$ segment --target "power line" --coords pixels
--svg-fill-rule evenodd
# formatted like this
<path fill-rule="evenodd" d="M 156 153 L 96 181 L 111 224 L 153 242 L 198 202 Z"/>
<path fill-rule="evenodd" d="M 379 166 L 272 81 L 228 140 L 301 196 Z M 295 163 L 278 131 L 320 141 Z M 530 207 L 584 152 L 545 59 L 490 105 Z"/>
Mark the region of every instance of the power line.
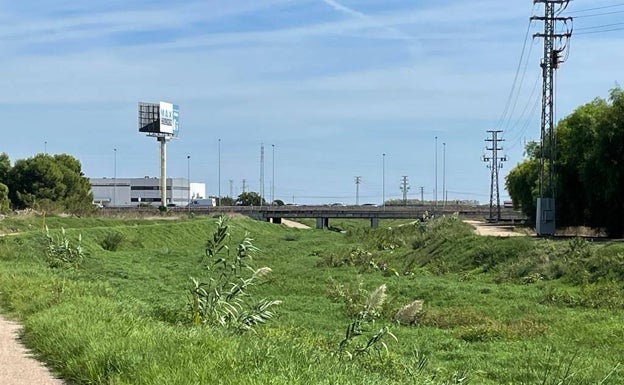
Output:
<path fill-rule="evenodd" d="M 531 44 L 523 69 L 519 87 L 510 113 L 509 114 L 509 118 L 505 127 L 506 133 L 509 132 L 510 134 L 509 126 L 513 115 L 516 109 L 517 104 L 520 97 L 520 91 L 523 85 L 531 55 L 533 46 L 533 44 Z M 527 101 L 527 104 L 531 102 Z"/>
<path fill-rule="evenodd" d="M 520 57 L 518 63 L 511 88 L 502 114 L 497 124 L 497 127 L 502 127 L 503 123 L 504 123 L 508 113 L 516 86 L 518 78 L 522 64 L 525 52 L 528 39 L 529 38 L 530 30 L 533 20 L 529 20 L 526 31 Z M 531 13 L 532 14 L 535 9 L 535 4 Z"/>
<path fill-rule="evenodd" d="M 511 138 L 508 138 L 512 144 L 508 146 L 508 150 L 515 148 L 519 141 L 526 131 L 529 124 L 535 116 L 540 99 L 536 97 L 537 88 L 542 77 L 540 73 L 538 73 L 535 80 L 529 97 L 520 115 L 517 119 L 514 125 L 510 130 L 510 132 L 516 129 L 521 123 L 525 118 L 526 113 L 529 111 L 529 106 L 531 106 L 531 102 L 533 102 L 533 106 L 530 110 L 529 116 L 525 119 L 527 119 L 519 132 Z"/>
<path fill-rule="evenodd" d="M 538 107 L 540 104 L 541 100 L 540 98 L 536 98 L 529 117 L 525 122 L 523 126 L 517 136 L 513 139 L 513 143 L 508 147 L 508 151 L 514 149 L 521 141 L 524 134 L 527 130 L 529 126 L 533 121 L 534 118 L 536 118 Z"/>
<path fill-rule="evenodd" d="M 585 9 L 570 11 L 567 12 L 571 14 L 574 13 L 578 13 L 596 10 L 611 8 L 619 7 L 624 6 L 624 3 L 620 4 L 619 4 L 604 6 L 598 7 Z M 576 16 L 579 17 L 581 16 Z"/>
<path fill-rule="evenodd" d="M 607 15 L 624 13 L 624 10 L 620 11 L 617 11 L 607 12 L 595 14 L 583 15 L 575 16 L 575 20 L 577 18 L 583 18 L 594 17 L 603 16 Z"/>
<path fill-rule="evenodd" d="M 624 25 L 624 23 L 614 23 L 610 24 L 607 24 L 595 26 L 584 27 L 576 28 L 575 30 L 577 31 L 581 31 L 595 29 L 610 27 Z"/>
<path fill-rule="evenodd" d="M 624 27 L 620 28 L 618 28 L 602 30 L 594 31 L 590 31 L 575 33 L 575 35 L 583 35 L 600 33 L 611 32 L 620 31 L 624 30 Z"/>

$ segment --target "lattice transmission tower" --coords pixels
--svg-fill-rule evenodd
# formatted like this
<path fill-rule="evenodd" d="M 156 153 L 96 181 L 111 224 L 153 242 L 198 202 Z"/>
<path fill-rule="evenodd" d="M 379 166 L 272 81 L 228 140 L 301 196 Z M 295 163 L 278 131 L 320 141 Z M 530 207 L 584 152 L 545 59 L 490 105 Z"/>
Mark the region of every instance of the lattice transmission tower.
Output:
<path fill-rule="evenodd" d="M 498 152 L 504 149 L 498 145 L 499 143 L 505 140 L 498 137 L 498 134 L 503 132 L 500 130 L 488 130 L 487 132 L 491 134 L 491 138 L 486 139 L 486 142 L 491 143 L 490 147 L 486 146 L 486 150 L 491 151 L 491 156 L 483 155 L 483 161 L 488 163 L 488 167 L 491 171 L 490 195 L 489 212 L 489 222 L 499 222 L 501 219 L 500 198 L 499 187 L 499 169 L 503 167 L 503 162 L 507 160 L 506 156 L 499 156 Z"/>
<path fill-rule="evenodd" d="M 554 235 L 555 231 L 555 151 L 554 118 L 555 90 L 554 77 L 556 69 L 566 60 L 568 53 L 568 42 L 572 34 L 572 18 L 559 16 L 569 4 L 569 0 L 534 0 L 534 3 L 544 3 L 544 16 L 532 16 L 531 20 L 544 21 L 544 32 L 533 34 L 534 38 L 539 37 L 544 39 L 544 50 L 541 64 L 542 72 L 542 107 L 540 145 L 539 196 L 537 202 L 536 225 L 536 234 L 541 235 Z"/>

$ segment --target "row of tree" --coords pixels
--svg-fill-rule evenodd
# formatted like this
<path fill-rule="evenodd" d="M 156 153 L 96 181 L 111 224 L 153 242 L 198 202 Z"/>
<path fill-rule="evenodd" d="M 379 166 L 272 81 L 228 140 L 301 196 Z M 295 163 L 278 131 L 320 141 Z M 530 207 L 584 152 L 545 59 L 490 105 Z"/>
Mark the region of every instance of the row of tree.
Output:
<path fill-rule="evenodd" d="M 256 192 L 243 192 L 236 198 L 225 196 L 217 198 L 217 205 L 222 206 L 232 206 L 236 205 L 245 206 L 257 206 L 266 205 L 266 201 Z"/>
<path fill-rule="evenodd" d="M 72 156 L 64 154 L 55 155 L 39 154 L 31 158 L 17 160 L 13 166 L 7 154 L 3 152 L 0 156 L 0 211 L 5 212 L 12 208 L 19 209 L 31 208 L 48 211 L 63 211 L 71 213 L 83 213 L 93 211 L 93 198 L 91 193 L 89 180 L 83 175 L 80 162 Z"/>
<path fill-rule="evenodd" d="M 570 115 L 559 122 L 555 130 L 556 145 L 555 156 L 555 176 L 556 222 L 558 226 L 575 226 L 582 225 L 605 229 L 609 235 L 619 237 L 624 234 L 624 91 L 618 87 L 611 91 L 608 100 L 598 98 L 578 108 Z M 525 214 L 534 220 L 539 186 L 539 169 L 541 150 L 537 143 L 531 143 L 527 146 L 526 159 L 515 167 L 506 177 L 506 187 L 515 205 L 520 207 Z"/>

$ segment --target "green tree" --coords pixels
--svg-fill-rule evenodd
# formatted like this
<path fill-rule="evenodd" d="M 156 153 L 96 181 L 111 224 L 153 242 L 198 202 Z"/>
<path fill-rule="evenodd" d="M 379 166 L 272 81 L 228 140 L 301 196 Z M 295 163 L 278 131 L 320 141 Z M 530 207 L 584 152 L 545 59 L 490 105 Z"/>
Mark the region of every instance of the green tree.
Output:
<path fill-rule="evenodd" d="M 9 192 L 8 188 L 5 184 L 1 183 L 0 184 L 0 213 L 6 213 L 9 211 L 10 207 L 10 202 L 8 194 Z"/>
<path fill-rule="evenodd" d="M 0 213 L 5 213 L 9 211 L 11 204 L 9 197 L 9 190 L 8 186 L 9 182 L 8 180 L 11 167 L 10 161 L 8 155 L 5 153 L 1 153 L 0 156 Z"/>
<path fill-rule="evenodd" d="M 590 159 L 590 154 L 596 143 L 598 132 L 598 123 L 609 107 L 607 101 L 600 99 L 595 100 L 578 108 L 574 112 L 559 123 L 556 130 L 556 139 L 557 147 L 556 156 L 557 198 L 558 214 L 557 221 L 562 225 L 591 224 L 592 190 L 601 184 L 596 185 L 595 170 L 595 162 Z"/>
<path fill-rule="evenodd" d="M 64 208 L 72 213 L 86 213 L 94 209 L 90 183 L 82 172 L 80 162 L 71 156 L 66 154 L 60 154 L 53 157 L 55 161 L 61 170 L 63 177 L 63 183 L 67 188 L 66 193 L 62 200 Z"/>
<path fill-rule="evenodd" d="M 585 171 L 592 174 L 595 181 L 588 186 L 592 224 L 599 222 L 599 226 L 604 227 L 611 236 L 621 237 L 624 232 L 624 91 L 619 87 L 611 90 L 609 101 L 610 105 L 598 118 L 595 144 L 589 150 L 588 160 L 592 168 Z"/>
<path fill-rule="evenodd" d="M 236 204 L 236 200 L 234 198 L 230 197 L 221 197 L 220 201 L 220 205 L 223 206 L 233 206 Z M 217 198 L 217 204 L 219 204 L 219 200 Z"/>
<path fill-rule="evenodd" d="M 535 156 L 534 152 L 529 155 L 529 158 L 519 164 L 506 176 L 505 181 L 506 188 L 513 201 L 514 208 L 519 209 L 534 223 L 536 216 L 536 201 L 539 194 L 539 161 Z M 526 148 L 534 145 L 530 144 Z"/>
<path fill-rule="evenodd" d="M 8 155 L 5 153 L 0 153 L 0 183 L 7 184 L 8 184 L 8 178 L 9 172 L 11 168 L 10 161 Z"/>
<path fill-rule="evenodd" d="M 237 199 L 236 204 L 243 206 L 257 206 L 266 205 L 266 203 L 262 197 L 256 192 L 244 192 L 239 195 Z"/>
<path fill-rule="evenodd" d="M 65 194 L 66 190 L 66 186 L 62 183 L 62 173 L 52 157 L 44 154 L 39 154 L 32 158 L 17 160 L 9 173 L 10 199 L 18 209 L 29 208 L 51 208 L 51 206 L 60 201 Z"/>
<path fill-rule="evenodd" d="M 39 154 L 31 158 L 18 160 L 9 172 L 9 196 L 14 205 L 18 208 L 35 208 L 49 211 L 58 210 L 66 210 L 72 213 L 82 213 L 93 210 L 89 182 L 82 174 L 79 161 L 68 155 L 61 155 L 51 156 L 44 154 Z"/>
<path fill-rule="evenodd" d="M 597 99 L 578 108 L 558 124 L 555 130 L 556 144 L 555 165 L 557 220 L 558 226 L 579 225 L 587 225 L 606 229 L 610 236 L 621 236 L 624 232 L 624 93 L 620 87 L 611 90 L 609 100 Z M 531 144 L 527 149 L 528 158 L 514 168 L 506 178 L 506 187 L 515 204 L 522 206 L 522 211 L 531 218 L 535 219 L 535 204 L 538 193 L 540 152 L 537 144 Z"/>

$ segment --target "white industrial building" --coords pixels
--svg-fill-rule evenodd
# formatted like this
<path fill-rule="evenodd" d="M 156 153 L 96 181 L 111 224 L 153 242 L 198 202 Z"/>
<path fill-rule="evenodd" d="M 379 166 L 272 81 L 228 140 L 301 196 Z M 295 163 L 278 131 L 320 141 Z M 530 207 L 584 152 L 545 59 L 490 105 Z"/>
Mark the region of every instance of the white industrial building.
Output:
<path fill-rule="evenodd" d="M 148 204 L 156 206 L 161 206 L 160 185 L 160 178 L 152 177 L 146 177 L 142 178 L 90 178 L 91 189 L 94 199 L 94 203 L 102 205 L 106 207 L 128 207 L 137 206 L 141 204 Z M 191 183 L 185 178 L 167 178 L 166 184 L 167 188 L 167 205 L 186 206 L 191 198 L 200 199 L 205 198 L 206 188 L 204 183 Z"/>

